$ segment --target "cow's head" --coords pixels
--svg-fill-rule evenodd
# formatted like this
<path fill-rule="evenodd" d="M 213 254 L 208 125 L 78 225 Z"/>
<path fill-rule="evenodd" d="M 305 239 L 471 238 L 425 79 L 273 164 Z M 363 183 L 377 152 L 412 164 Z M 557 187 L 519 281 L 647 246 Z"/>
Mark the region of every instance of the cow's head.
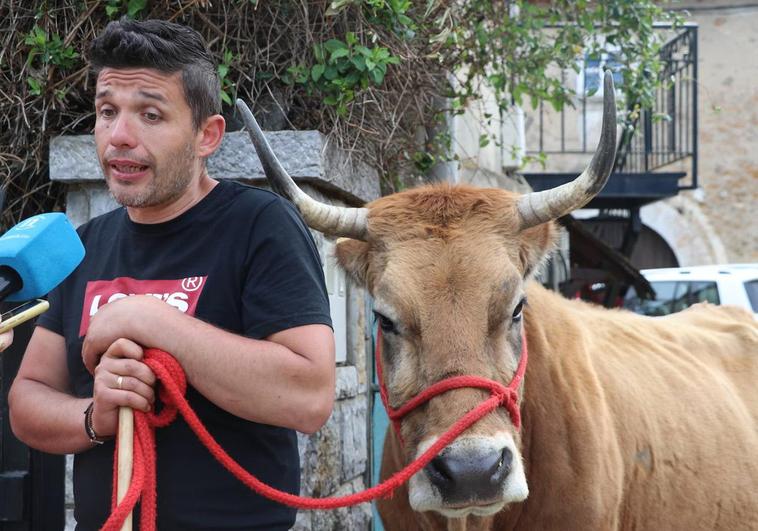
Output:
<path fill-rule="evenodd" d="M 378 199 L 363 208 L 342 208 L 316 202 L 300 190 L 281 167 L 244 104 L 240 107 L 272 187 L 294 201 L 310 226 L 325 233 L 346 237 L 338 242 L 337 253 L 340 264 L 354 280 L 367 287 L 374 298 L 375 313 L 383 332 L 382 362 L 390 406 L 397 407 L 433 384 L 451 376 L 474 375 L 509 384 L 517 367 L 523 341 L 522 312 L 525 302 L 525 282 L 554 244 L 556 229 L 552 220 L 586 204 L 604 186 L 614 162 L 616 143 L 615 107 L 611 75 L 606 75 L 603 127 L 599 147 L 588 168 L 575 181 L 554 189 L 522 195 L 496 189 L 441 185 L 411 190 Z M 410 504 L 416 511 L 436 511 L 448 517 L 494 514 L 508 503 L 524 500 L 529 493 L 520 451 L 520 436 L 503 407 L 473 425 L 409 482 Z M 401 432 L 406 463 L 416 458 L 454 423 L 488 396 L 484 390 L 466 388 L 449 391 L 431 400 L 402 419 Z"/>

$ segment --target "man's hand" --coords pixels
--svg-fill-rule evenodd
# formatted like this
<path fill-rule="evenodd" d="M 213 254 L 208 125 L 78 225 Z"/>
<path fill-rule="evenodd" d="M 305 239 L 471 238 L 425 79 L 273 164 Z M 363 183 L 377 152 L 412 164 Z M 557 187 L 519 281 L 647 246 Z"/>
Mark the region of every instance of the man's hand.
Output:
<path fill-rule="evenodd" d="M 94 405 L 92 415 L 93 428 L 99 437 L 115 435 L 118 423 L 118 410 L 120 406 L 127 406 L 137 410 L 148 411 L 152 408 L 155 400 L 154 388 L 156 377 L 150 368 L 141 362 L 144 353 L 142 347 L 132 341 L 121 338 L 112 343 L 101 358 L 94 370 Z"/>
<path fill-rule="evenodd" d="M 13 331 L 12 329 L 7 332 L 0 334 L 0 352 L 4 351 L 7 348 L 12 344 L 13 340 Z M 0 317 L 0 321 L 2 320 Z"/>
<path fill-rule="evenodd" d="M 82 357 L 85 366 L 90 373 L 94 374 L 101 357 L 117 339 L 125 338 L 147 347 L 151 346 L 148 341 L 139 340 L 145 334 L 144 327 L 146 323 L 156 322 L 163 312 L 176 312 L 177 310 L 157 298 L 147 295 L 136 295 L 117 300 L 109 303 L 100 308 L 91 321 L 82 348 Z"/>

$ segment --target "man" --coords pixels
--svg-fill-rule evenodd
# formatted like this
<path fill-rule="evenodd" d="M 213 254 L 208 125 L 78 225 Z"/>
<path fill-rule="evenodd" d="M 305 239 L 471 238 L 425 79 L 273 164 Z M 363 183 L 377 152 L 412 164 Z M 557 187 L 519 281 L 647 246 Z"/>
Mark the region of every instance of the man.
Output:
<path fill-rule="evenodd" d="M 225 130 L 216 71 L 200 35 L 185 26 L 159 21 L 123 21 L 110 24 L 91 46 L 90 59 L 97 75 L 95 136 L 97 153 L 111 194 L 124 207 L 95 219 L 78 229 L 87 251 L 84 262 L 49 298 L 52 308 L 39 320 L 9 397 L 13 431 L 28 445 L 50 453 L 75 453 L 74 488 L 77 529 L 97 529 L 110 513 L 111 473 L 118 407 L 127 406 L 147 412 L 155 405 L 155 375 L 142 361 L 144 348 L 155 347 L 175 355 L 189 378 L 188 400 L 214 437 L 242 466 L 268 484 L 295 493 L 299 490 L 299 463 L 295 430 L 309 433 L 318 429 L 331 413 L 334 391 L 334 347 L 325 288 L 317 251 L 305 226 L 291 205 L 270 192 L 231 182 L 220 182 L 208 177 L 204 161 L 218 148 Z M 158 529 L 287 529 L 294 523 L 295 511 L 253 494 L 215 461 L 181 419 L 157 432 Z"/>

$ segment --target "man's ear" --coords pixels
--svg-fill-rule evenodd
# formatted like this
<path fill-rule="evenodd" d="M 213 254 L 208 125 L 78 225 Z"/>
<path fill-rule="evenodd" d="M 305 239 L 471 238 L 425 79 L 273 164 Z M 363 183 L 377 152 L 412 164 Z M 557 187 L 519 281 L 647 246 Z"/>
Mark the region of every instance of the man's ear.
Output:
<path fill-rule="evenodd" d="M 217 150 L 222 140 L 225 130 L 225 119 L 219 114 L 208 117 L 201 125 L 196 136 L 197 155 L 203 159 L 207 158 Z"/>
<path fill-rule="evenodd" d="M 358 284 L 367 288 L 368 280 L 369 258 L 369 244 L 363 241 L 347 238 L 338 238 L 336 245 L 335 254 L 340 265 L 353 280 Z"/>

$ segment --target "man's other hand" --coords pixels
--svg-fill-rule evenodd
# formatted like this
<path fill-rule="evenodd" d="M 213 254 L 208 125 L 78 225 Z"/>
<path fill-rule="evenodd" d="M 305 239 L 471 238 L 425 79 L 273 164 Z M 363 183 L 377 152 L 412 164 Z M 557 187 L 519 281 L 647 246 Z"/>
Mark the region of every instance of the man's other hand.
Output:
<path fill-rule="evenodd" d="M 151 369 L 141 361 L 144 355 L 142 347 L 132 341 L 121 338 L 112 343 L 103 355 L 94 370 L 94 405 L 92 415 L 93 428 L 98 436 L 105 437 L 115 435 L 118 423 L 118 410 L 120 406 L 127 406 L 139 411 L 149 411 L 154 406 L 156 377 Z"/>

